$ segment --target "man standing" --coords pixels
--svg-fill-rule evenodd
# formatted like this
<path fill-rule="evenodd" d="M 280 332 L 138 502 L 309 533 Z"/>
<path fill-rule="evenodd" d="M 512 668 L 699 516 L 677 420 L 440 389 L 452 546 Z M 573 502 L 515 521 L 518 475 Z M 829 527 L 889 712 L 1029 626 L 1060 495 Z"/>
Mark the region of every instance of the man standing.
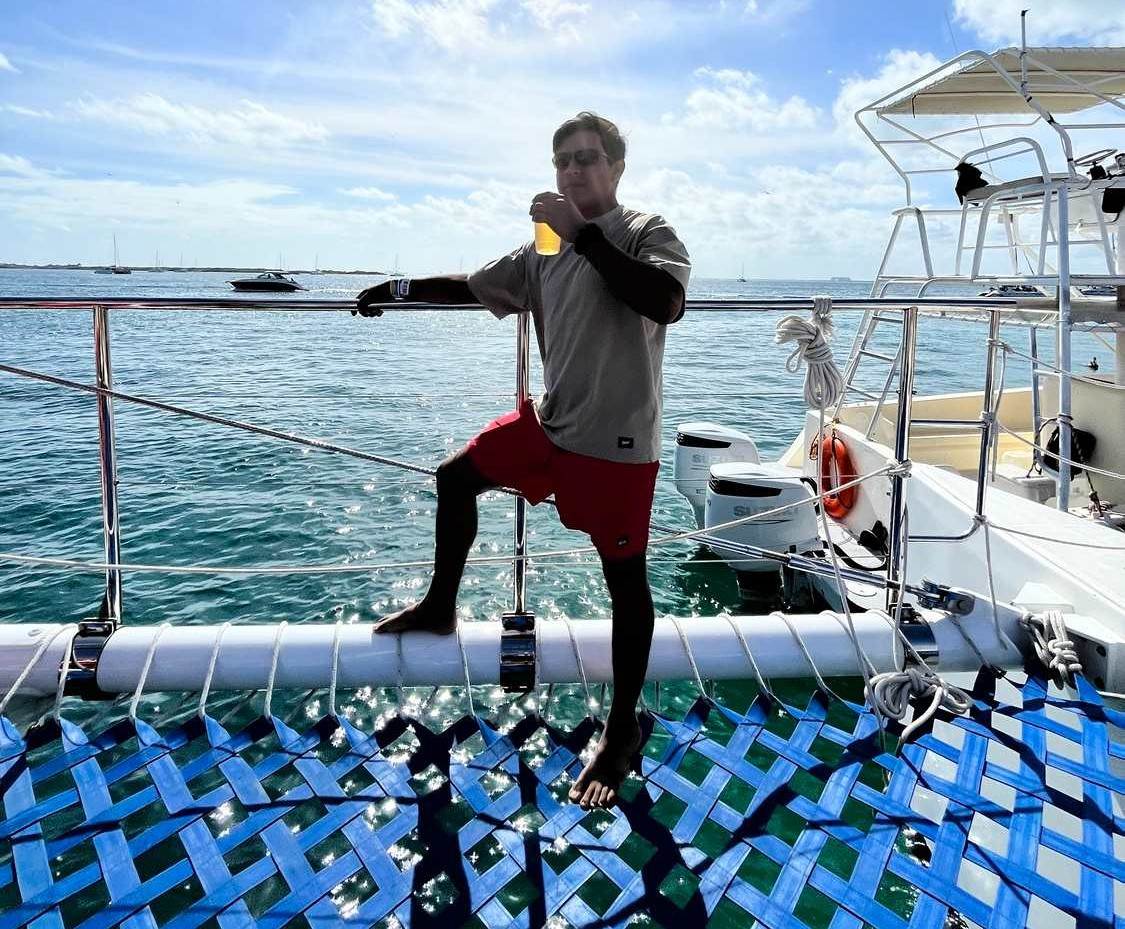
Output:
<path fill-rule="evenodd" d="M 543 361 L 545 393 L 537 406 L 530 402 L 493 422 L 438 468 L 435 564 L 429 590 L 421 601 L 375 624 L 376 633 L 424 630 L 447 635 L 456 629 L 455 603 L 464 565 L 477 530 L 476 496 L 499 485 L 517 489 L 534 505 L 553 493 L 562 524 L 589 534 L 601 558 L 612 607 L 613 703 L 596 752 L 569 793 L 583 808 L 611 806 L 641 738 L 635 710 L 646 673 L 654 622 L 645 556 L 660 447 L 662 366 L 666 326 L 682 317 L 691 263 L 673 229 L 659 216 L 626 209 L 617 203 L 616 190 L 625 167 L 625 143 L 613 122 L 586 111 L 563 123 L 552 137 L 558 191 L 535 195 L 529 211 L 533 220 L 547 223 L 563 240 L 559 255 L 538 255 L 530 242 L 469 275 L 387 281 L 358 295 L 358 313 L 380 316 L 377 304 L 401 300 L 450 304 L 481 303 L 499 317 L 530 311 Z"/>

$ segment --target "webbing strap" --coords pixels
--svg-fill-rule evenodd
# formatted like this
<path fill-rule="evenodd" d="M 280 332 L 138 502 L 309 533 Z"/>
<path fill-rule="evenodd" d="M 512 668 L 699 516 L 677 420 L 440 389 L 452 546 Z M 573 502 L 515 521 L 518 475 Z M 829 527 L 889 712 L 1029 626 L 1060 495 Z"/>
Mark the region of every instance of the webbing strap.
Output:
<path fill-rule="evenodd" d="M 1125 882 L 1125 865 L 1115 853 L 1125 831 L 1112 795 L 1125 792 L 1125 747 L 1111 740 L 1111 726 L 1125 726 L 1125 715 L 1101 704 L 1091 685 L 1080 679 L 1078 700 L 1059 696 L 1035 677 L 1018 686 L 981 674 L 968 718 L 941 713 L 895 756 L 885 751 L 878 717 L 816 691 L 800 710 L 761 695 L 743 713 L 701 696 L 681 719 L 645 713 L 642 725 L 651 738 L 636 782 L 613 811 L 586 812 L 565 798 L 583 763 L 579 755 L 599 727 L 589 717 L 567 731 L 532 713 L 501 729 L 480 716 L 466 715 L 439 732 L 399 714 L 368 733 L 341 714 L 320 719 L 300 731 L 273 715 L 231 732 L 207 714 L 160 733 L 142 720 L 115 723 L 93 738 L 64 717 L 22 735 L 0 719 L 0 840 L 0 895 L 17 902 L 0 913 L 0 928 L 62 929 L 61 906 L 78 913 L 82 929 L 153 925 L 156 907 L 168 927 L 196 929 L 213 920 L 222 927 L 282 926 L 298 917 L 308 926 L 457 926 L 475 919 L 486 927 L 539 926 L 556 917 L 575 925 L 623 926 L 642 912 L 657 926 L 705 926 L 736 913 L 774 929 L 808 929 L 804 908 L 814 899 L 830 929 L 943 929 L 953 913 L 989 929 L 1022 928 L 1037 900 L 1086 927 L 1122 927 L 1114 911 L 1114 882 Z M 1076 883 L 1041 869 L 1046 849 L 1068 859 L 1079 874 Z M 905 831 L 922 838 L 933 857 L 921 863 L 903 842 Z M 1080 837 L 1045 815 L 1048 805 L 1081 822 Z M 1008 834 L 1001 847 L 973 827 L 982 817 Z M 973 891 L 969 868 L 994 875 L 992 892 Z M 1016 793 L 1010 805 L 991 799 L 990 782 Z M 1059 773 L 1080 779 L 1079 796 L 1058 788 Z M 158 848 L 161 865 L 140 872 L 135 862 Z M 918 805 L 922 791 L 941 800 L 939 811 Z"/>

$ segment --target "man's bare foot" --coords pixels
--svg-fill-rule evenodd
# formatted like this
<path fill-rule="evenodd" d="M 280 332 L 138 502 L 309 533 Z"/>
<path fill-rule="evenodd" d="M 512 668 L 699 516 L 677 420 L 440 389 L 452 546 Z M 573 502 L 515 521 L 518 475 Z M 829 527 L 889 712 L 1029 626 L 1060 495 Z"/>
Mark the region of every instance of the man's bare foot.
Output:
<path fill-rule="evenodd" d="M 641 746 L 642 735 L 639 725 L 634 720 L 620 729 L 608 726 L 602 735 L 593 757 L 581 773 L 569 793 L 569 800 L 579 803 L 583 809 L 608 808 L 615 803 L 622 782 L 628 772 L 631 760 Z"/>
<path fill-rule="evenodd" d="M 453 610 L 437 609 L 433 607 L 425 599 L 378 621 L 373 626 L 373 631 L 378 634 L 411 631 L 423 631 L 443 635 L 452 634 L 456 628 L 456 616 Z"/>

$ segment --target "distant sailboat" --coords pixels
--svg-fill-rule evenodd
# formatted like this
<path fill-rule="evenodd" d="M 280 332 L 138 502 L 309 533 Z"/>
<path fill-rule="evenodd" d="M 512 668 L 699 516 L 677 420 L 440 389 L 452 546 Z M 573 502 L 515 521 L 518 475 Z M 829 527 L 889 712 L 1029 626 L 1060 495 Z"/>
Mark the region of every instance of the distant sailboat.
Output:
<path fill-rule="evenodd" d="M 743 261 L 741 269 L 740 275 L 737 279 L 738 282 L 746 282 L 745 271 L 745 264 Z"/>
<path fill-rule="evenodd" d="M 119 266 L 118 249 L 115 232 L 113 235 L 114 261 L 112 267 L 104 269 L 97 269 L 94 273 L 105 274 L 131 274 L 131 270 L 126 267 Z"/>

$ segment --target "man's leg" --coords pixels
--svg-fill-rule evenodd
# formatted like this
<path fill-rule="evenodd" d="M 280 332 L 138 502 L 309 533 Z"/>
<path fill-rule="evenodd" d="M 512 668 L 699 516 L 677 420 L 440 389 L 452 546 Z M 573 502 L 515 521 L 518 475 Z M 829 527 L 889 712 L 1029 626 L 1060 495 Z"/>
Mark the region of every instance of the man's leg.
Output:
<path fill-rule="evenodd" d="M 373 624 L 376 633 L 400 632 L 409 630 L 451 634 L 456 628 L 456 599 L 466 559 L 477 532 L 477 496 L 494 486 L 475 467 L 466 451 L 460 451 L 442 463 L 436 471 L 437 498 L 434 569 L 429 588 L 422 600 Z"/>
<path fill-rule="evenodd" d="M 639 747 L 641 732 L 636 716 L 636 707 L 645 680 L 654 626 L 654 612 L 644 552 L 638 555 L 618 561 L 602 559 L 604 573 L 611 599 L 612 611 L 612 663 L 614 683 L 613 699 L 606 726 L 593 757 L 571 789 L 569 796 L 585 808 L 610 806 L 615 802 L 618 788 L 628 769 L 629 760 Z"/>

